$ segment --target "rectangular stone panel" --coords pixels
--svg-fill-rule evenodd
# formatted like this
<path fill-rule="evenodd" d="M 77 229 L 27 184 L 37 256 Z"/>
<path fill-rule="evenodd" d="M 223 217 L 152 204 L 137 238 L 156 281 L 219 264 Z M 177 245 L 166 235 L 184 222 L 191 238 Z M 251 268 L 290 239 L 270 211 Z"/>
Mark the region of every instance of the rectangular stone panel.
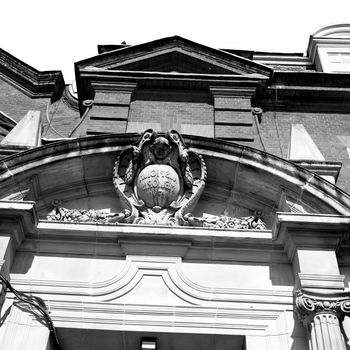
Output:
<path fill-rule="evenodd" d="M 126 121 L 107 120 L 103 119 L 99 119 L 95 120 L 89 120 L 89 123 L 87 129 L 87 133 L 90 134 L 97 133 L 95 134 L 104 133 L 125 133 L 126 131 Z"/>
<path fill-rule="evenodd" d="M 253 123 L 253 117 L 251 112 L 237 111 L 224 111 L 216 110 L 215 113 L 215 123 L 230 124 L 246 124 L 251 126 Z"/>
<path fill-rule="evenodd" d="M 215 137 L 220 138 L 232 139 L 243 140 L 245 139 L 250 140 L 254 140 L 254 136 L 253 129 L 251 126 L 239 126 L 219 125 L 215 125 Z"/>
<path fill-rule="evenodd" d="M 249 98 L 239 98 L 235 97 L 235 98 L 224 96 L 220 97 L 215 97 L 214 100 L 214 108 L 217 109 L 243 109 L 250 110 L 251 106 L 251 99 Z"/>
<path fill-rule="evenodd" d="M 109 106 L 93 106 L 93 107 L 90 114 L 90 119 L 97 119 L 102 118 L 102 119 L 106 118 L 111 119 L 123 119 L 127 120 L 128 119 L 129 107 L 125 106 L 113 106 L 115 107 Z"/>
<path fill-rule="evenodd" d="M 131 97 L 131 93 L 129 92 L 113 92 L 97 91 L 94 98 L 95 103 L 102 104 L 114 104 L 129 105 L 130 103 Z"/>

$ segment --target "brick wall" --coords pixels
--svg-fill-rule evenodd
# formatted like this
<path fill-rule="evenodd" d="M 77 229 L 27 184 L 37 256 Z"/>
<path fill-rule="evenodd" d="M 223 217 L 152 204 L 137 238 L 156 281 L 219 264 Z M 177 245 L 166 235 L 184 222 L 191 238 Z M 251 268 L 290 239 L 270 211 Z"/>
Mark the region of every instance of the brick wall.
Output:
<path fill-rule="evenodd" d="M 49 109 L 49 120 L 51 120 L 51 125 L 56 129 L 58 133 L 54 132 L 53 128 L 48 128 L 48 123 L 46 115 L 47 111 L 47 105 L 51 98 L 32 98 L 16 87 L 3 80 L 0 79 L 0 110 L 17 122 L 23 118 L 29 110 L 36 110 L 40 111 L 41 119 L 43 127 L 43 136 L 49 138 L 67 137 L 70 132 L 80 119 L 80 114 L 77 110 L 70 107 L 65 100 L 64 96 L 59 100 L 52 104 Z M 83 132 L 81 136 L 85 136 L 86 132 Z"/>
<path fill-rule="evenodd" d="M 292 124 L 302 124 L 310 135 L 327 161 L 338 161 L 344 163 L 336 184 L 344 190 L 350 193 L 350 183 L 348 176 L 350 169 L 350 161 L 347 149 L 350 145 L 350 114 L 286 112 L 264 112 L 262 118 L 260 129 L 261 140 L 253 117 L 251 126 L 247 130 L 247 136 L 252 136 L 253 142 L 236 142 L 239 144 L 257 148 L 286 159 L 289 159 L 289 149 L 291 128 Z M 130 132 L 142 132 L 148 128 L 165 131 L 173 127 L 182 133 L 213 137 L 215 131 L 230 137 L 235 134 L 235 127 L 224 125 L 217 125 L 214 131 L 214 112 L 213 99 L 208 92 L 154 91 L 139 90 L 131 101 L 126 130 Z M 50 106 L 50 116 L 51 124 L 59 133 L 54 132 L 48 125 L 46 117 L 46 109 L 49 98 L 32 99 L 17 88 L 0 79 L 0 110 L 18 122 L 30 110 L 40 110 L 44 130 L 42 135 L 48 138 L 67 137 L 73 128 L 80 120 L 79 112 L 67 104 L 63 97 Z M 86 125 L 82 124 L 75 136 L 86 136 Z M 233 118 L 226 113 L 240 113 L 230 111 L 222 114 L 223 121 L 229 121 Z M 120 131 L 125 132 L 125 121 Z M 247 116 L 242 115 L 244 122 Z"/>
<path fill-rule="evenodd" d="M 191 134 L 210 137 L 214 137 L 214 109 L 209 95 L 175 93 L 164 91 L 158 95 L 153 93 L 148 94 L 144 91 L 140 91 L 131 103 L 130 108 L 128 122 L 127 132 L 140 132 L 148 128 L 153 128 L 159 131 L 165 131 L 173 128 L 184 134 Z"/>
<path fill-rule="evenodd" d="M 71 107 L 67 102 L 63 96 L 61 99 L 50 105 L 49 114 L 50 126 L 49 128 L 46 116 L 46 111 L 41 117 L 43 124 L 43 137 L 50 138 L 54 138 L 67 137 L 73 129 L 80 121 L 80 114 L 78 110 Z M 82 137 L 86 136 L 86 127 L 84 123 L 77 131 L 74 135 L 76 137 Z"/>
<path fill-rule="evenodd" d="M 260 125 L 261 135 L 266 151 L 286 159 L 289 159 L 289 148 L 291 132 L 291 125 L 298 123 L 303 125 L 323 155 L 326 161 L 341 161 L 343 165 L 337 183 L 337 185 L 346 191 L 350 193 L 350 183 L 348 176 L 350 169 L 350 161 L 345 142 L 343 140 L 349 138 L 350 143 L 350 114 L 303 113 L 289 112 L 267 112 L 263 114 L 262 121 Z M 262 146 L 255 142 L 254 147 L 262 150 Z"/>
<path fill-rule="evenodd" d="M 0 110 L 6 114 L 17 122 L 22 119 L 29 110 L 39 110 L 42 116 L 46 112 L 46 108 L 49 98 L 43 98 L 33 99 L 17 88 L 11 85 L 7 82 L 1 79 L 0 80 Z"/>

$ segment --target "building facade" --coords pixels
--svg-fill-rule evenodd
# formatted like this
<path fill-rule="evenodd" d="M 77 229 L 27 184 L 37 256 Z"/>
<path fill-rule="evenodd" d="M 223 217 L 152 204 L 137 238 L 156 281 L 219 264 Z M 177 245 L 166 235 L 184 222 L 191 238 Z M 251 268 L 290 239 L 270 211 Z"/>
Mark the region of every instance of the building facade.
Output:
<path fill-rule="evenodd" d="M 348 349 L 350 345 L 350 240 L 350 24 L 339 24 L 323 28 L 311 35 L 306 55 L 211 48 L 178 36 L 169 37 L 138 45 L 100 45 L 96 56 L 75 63 L 76 86 L 66 85 L 60 71 L 40 72 L 4 51 L 0 51 L 0 233 L 1 299 L 0 348 L 6 350 L 140 349 L 283 350 Z"/>

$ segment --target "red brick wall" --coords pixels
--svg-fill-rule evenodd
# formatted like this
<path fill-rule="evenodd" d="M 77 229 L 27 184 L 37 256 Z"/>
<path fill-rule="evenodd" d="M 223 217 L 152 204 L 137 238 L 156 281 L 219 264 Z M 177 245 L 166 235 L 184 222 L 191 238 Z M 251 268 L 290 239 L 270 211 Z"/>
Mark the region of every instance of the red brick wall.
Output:
<path fill-rule="evenodd" d="M 17 88 L 11 85 L 7 82 L 1 79 L 0 80 L 0 110 L 16 121 L 20 121 L 29 110 L 39 110 L 43 116 L 46 111 L 46 105 L 50 98 L 43 98 L 33 99 Z"/>
<path fill-rule="evenodd" d="M 49 116 L 50 124 L 53 128 L 47 126 L 48 124 L 46 116 L 46 111 L 41 117 L 43 124 L 44 129 L 43 132 L 43 136 L 47 138 L 52 138 L 67 137 L 73 129 L 80 121 L 80 114 L 78 110 L 70 107 L 63 97 L 61 99 L 50 105 Z M 85 125 L 81 125 L 81 126 L 74 135 L 76 137 L 80 136 L 82 137 L 86 136 L 86 129 Z M 52 129 L 54 128 L 57 132 L 57 133 Z"/>
<path fill-rule="evenodd" d="M 350 161 L 346 146 L 337 136 L 350 136 L 350 114 L 337 114 L 286 112 L 266 112 L 263 115 L 260 127 L 262 139 L 266 150 L 268 152 L 286 159 L 289 159 L 289 149 L 291 130 L 291 124 L 302 124 L 313 140 L 323 155 L 326 161 L 341 161 L 343 165 L 337 183 L 337 185 L 346 191 L 350 193 L 350 183 L 348 175 L 350 170 Z M 254 142 L 254 147 L 262 149 L 258 142 Z"/>
<path fill-rule="evenodd" d="M 182 94 L 167 92 L 163 92 L 158 95 L 149 94 L 141 91 L 135 97 L 130 106 L 127 131 L 131 132 L 152 127 L 157 130 L 165 131 L 171 128 L 175 128 L 182 133 L 213 137 L 214 135 L 214 109 L 209 95 L 198 95 L 189 93 L 187 94 Z"/>
<path fill-rule="evenodd" d="M 247 133 L 252 136 L 254 142 L 237 142 L 237 143 L 263 150 L 286 159 L 289 157 L 289 150 L 291 127 L 293 123 L 302 124 L 310 135 L 327 161 L 339 161 L 343 163 L 337 185 L 346 191 L 350 193 L 350 183 L 348 174 L 350 173 L 350 161 L 346 146 L 350 147 L 344 143 L 344 138 L 350 140 L 350 114 L 311 113 L 293 112 L 264 112 L 260 126 L 262 143 L 261 143 L 254 119 L 251 127 L 247 128 Z M 143 131 L 147 128 L 161 129 L 163 131 L 173 127 L 183 133 L 212 137 L 214 133 L 214 113 L 213 100 L 209 93 L 201 92 L 151 91 L 141 90 L 136 93 L 130 107 L 128 118 L 128 132 Z M 17 88 L 0 79 L 0 110 L 18 122 L 30 110 L 40 110 L 44 128 L 43 136 L 50 138 L 67 137 L 73 128 L 80 120 L 79 112 L 68 105 L 63 98 L 50 106 L 50 119 L 52 119 L 52 126 L 60 133 L 58 134 L 48 127 L 46 116 L 46 109 L 49 98 L 32 99 Z M 220 130 L 228 137 L 234 134 L 233 126 L 219 125 Z M 86 136 L 86 125 L 82 125 L 75 136 Z M 140 130 L 135 130 L 138 126 Z"/>
<path fill-rule="evenodd" d="M 58 131 L 58 134 L 54 132 L 50 127 L 48 131 L 48 124 L 46 115 L 47 105 L 51 98 L 31 98 L 18 88 L 13 86 L 7 82 L 0 79 L 0 110 L 13 119 L 18 122 L 24 117 L 29 110 L 36 110 L 40 111 L 41 119 L 43 127 L 43 136 L 49 138 L 67 137 L 70 132 L 80 119 L 80 115 L 78 111 L 72 108 L 64 102 L 64 97 L 52 104 L 49 109 L 50 113 L 49 117 L 51 121 L 51 125 Z"/>

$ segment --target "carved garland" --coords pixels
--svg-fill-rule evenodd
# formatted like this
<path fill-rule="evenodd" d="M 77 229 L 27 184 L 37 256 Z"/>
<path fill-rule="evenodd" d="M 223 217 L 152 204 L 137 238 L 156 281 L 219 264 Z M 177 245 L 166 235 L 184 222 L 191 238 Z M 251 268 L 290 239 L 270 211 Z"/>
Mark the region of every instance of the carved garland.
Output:
<path fill-rule="evenodd" d="M 48 214 L 47 219 L 53 221 L 91 222 L 98 223 L 127 223 L 140 224 L 194 226 L 230 229 L 266 229 L 265 225 L 259 215 L 241 218 L 208 215 L 201 217 L 194 217 L 191 213 L 204 189 L 207 173 L 205 163 L 202 156 L 191 150 L 186 146 L 180 134 L 176 130 L 171 130 L 164 135 L 160 135 L 150 128 L 144 132 L 137 144 L 121 152 L 115 163 L 113 181 L 116 190 L 126 208 L 120 213 L 111 213 L 107 210 L 101 210 L 67 209 L 56 203 L 53 210 Z"/>

